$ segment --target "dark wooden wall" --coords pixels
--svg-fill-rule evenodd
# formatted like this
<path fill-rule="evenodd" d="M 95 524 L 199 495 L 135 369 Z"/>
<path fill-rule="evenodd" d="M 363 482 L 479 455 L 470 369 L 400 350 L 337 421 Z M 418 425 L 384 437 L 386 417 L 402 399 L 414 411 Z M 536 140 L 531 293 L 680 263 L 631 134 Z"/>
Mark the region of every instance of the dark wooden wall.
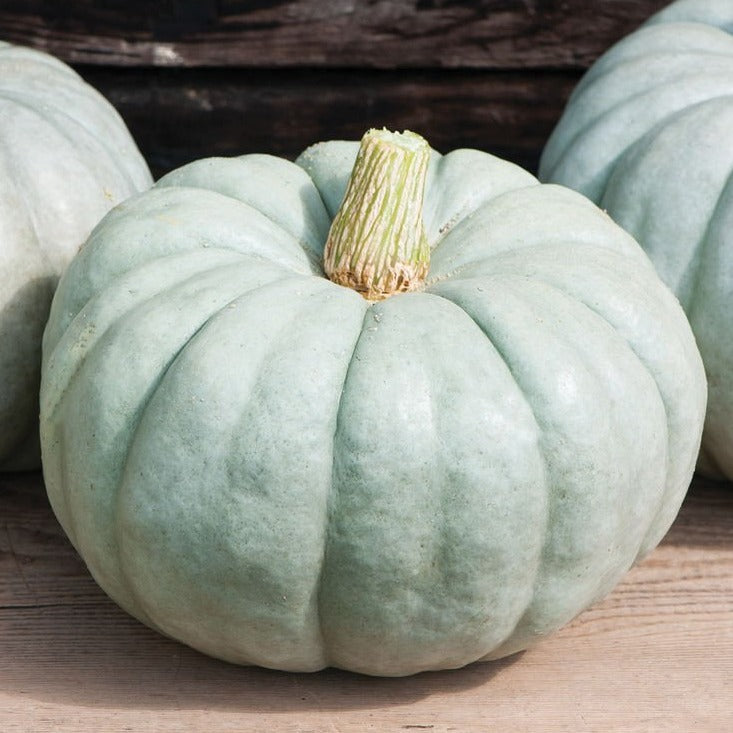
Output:
<path fill-rule="evenodd" d="M 117 106 L 157 175 L 197 157 L 259 151 L 292 157 L 310 143 L 327 138 L 357 138 L 370 126 L 417 130 L 441 151 L 463 146 L 484 148 L 534 169 L 543 144 L 579 76 L 601 52 L 665 4 L 665 0 L 364 0 L 159 0 L 155 3 L 138 0 L 0 0 L 0 39 L 45 49 L 70 63 Z"/>

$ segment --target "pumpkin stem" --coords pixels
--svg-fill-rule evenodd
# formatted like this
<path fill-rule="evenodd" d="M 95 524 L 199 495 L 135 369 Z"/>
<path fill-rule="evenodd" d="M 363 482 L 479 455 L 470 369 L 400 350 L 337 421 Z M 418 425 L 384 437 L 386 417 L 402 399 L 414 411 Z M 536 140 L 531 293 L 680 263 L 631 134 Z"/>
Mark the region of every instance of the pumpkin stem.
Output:
<path fill-rule="evenodd" d="M 429 268 L 430 250 L 423 227 L 422 212 L 426 176 L 430 153 L 429 145 L 420 135 L 407 131 L 400 133 L 371 129 L 363 136 L 343 201 L 332 223 L 324 253 L 324 270 L 333 282 L 354 289 L 370 300 L 381 300 L 396 293 L 421 289 Z"/>

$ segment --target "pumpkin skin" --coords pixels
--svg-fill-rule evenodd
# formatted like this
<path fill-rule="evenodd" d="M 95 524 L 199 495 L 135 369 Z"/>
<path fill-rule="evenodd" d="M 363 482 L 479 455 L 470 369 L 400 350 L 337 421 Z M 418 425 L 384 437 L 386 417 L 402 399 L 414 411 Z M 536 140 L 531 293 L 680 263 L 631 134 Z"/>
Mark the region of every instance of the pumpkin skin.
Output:
<path fill-rule="evenodd" d="M 681 0 L 668 6 L 602 56 L 579 83 L 543 153 L 539 178 L 573 187 L 596 202 L 637 239 L 651 258 L 663 280 L 674 290 L 688 315 L 704 361 L 709 382 L 710 397 L 699 463 L 700 470 L 708 475 L 733 479 L 733 306 L 733 34 L 733 4 L 728 0 Z"/>
<path fill-rule="evenodd" d="M 294 163 L 264 155 L 198 161 L 167 175 L 148 192 L 119 205 L 100 223 L 60 281 L 44 338 L 41 427 L 45 481 L 55 513 L 98 582 L 122 607 L 145 623 L 210 655 L 234 662 L 305 672 L 329 666 L 393 677 L 513 654 L 542 638 L 609 591 L 628 568 L 657 544 L 674 518 L 690 480 L 701 434 L 706 392 L 702 363 L 682 310 L 633 239 L 586 199 L 562 187 L 540 185 L 529 173 L 487 154 L 465 149 L 431 157 L 423 216 L 433 256 L 426 288 L 373 303 L 323 277 L 320 255 L 355 159 L 358 143 L 332 142 L 312 146 Z"/>
<path fill-rule="evenodd" d="M 150 173 L 121 119 L 109 103 L 65 64 L 45 53 L 0 42 L 0 323 L 0 470 L 26 470 L 40 467 L 38 432 L 38 396 L 41 362 L 41 340 L 58 276 L 98 222 L 115 204 L 151 185 Z"/>

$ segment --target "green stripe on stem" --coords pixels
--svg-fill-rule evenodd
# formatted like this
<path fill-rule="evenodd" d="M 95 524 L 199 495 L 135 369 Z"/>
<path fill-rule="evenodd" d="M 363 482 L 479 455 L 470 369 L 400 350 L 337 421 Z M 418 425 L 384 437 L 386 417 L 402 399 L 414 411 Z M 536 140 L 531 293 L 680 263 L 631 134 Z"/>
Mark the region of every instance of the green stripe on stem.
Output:
<path fill-rule="evenodd" d="M 324 253 L 324 268 L 329 278 L 338 284 L 354 289 L 370 300 L 380 300 L 396 293 L 421 289 L 429 268 L 430 251 L 424 231 L 422 212 L 426 176 L 430 153 L 429 145 L 422 137 L 412 132 L 394 133 L 384 130 L 370 130 L 363 136 L 343 201 L 332 223 Z"/>

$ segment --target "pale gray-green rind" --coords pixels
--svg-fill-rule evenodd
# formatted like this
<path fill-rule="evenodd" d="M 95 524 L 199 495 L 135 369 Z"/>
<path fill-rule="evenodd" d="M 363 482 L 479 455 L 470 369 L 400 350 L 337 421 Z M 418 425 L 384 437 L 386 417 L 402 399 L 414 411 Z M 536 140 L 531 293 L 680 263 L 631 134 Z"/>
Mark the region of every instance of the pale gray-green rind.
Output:
<path fill-rule="evenodd" d="M 659 11 L 648 20 L 645 25 L 673 22 L 696 22 L 721 28 L 729 33 L 733 33 L 733 16 L 730 5 L 726 0 L 677 0 Z"/>
<path fill-rule="evenodd" d="M 60 282 L 46 333 L 41 407 L 45 478 L 54 511 L 100 584 L 117 602 L 146 623 L 202 651 L 231 661 L 299 671 L 333 666 L 390 677 L 457 666 L 521 649 L 560 626 L 609 590 L 636 559 L 654 547 L 673 520 L 691 477 L 704 415 L 705 384 L 701 363 L 683 312 L 632 239 L 580 195 L 556 186 L 543 186 L 516 167 L 476 151 L 433 154 L 426 192 L 425 220 L 434 258 L 425 292 L 402 294 L 374 304 L 324 278 L 313 256 L 322 246 L 358 147 L 352 143 L 328 143 L 307 150 L 295 165 L 265 156 L 200 161 L 171 175 L 152 190 L 118 207 L 104 219 Z"/>
<path fill-rule="evenodd" d="M 678 297 L 690 319 L 705 365 L 710 389 L 709 408 L 698 466 L 707 474 L 733 478 L 733 353 L 728 336 L 733 330 L 733 237 L 730 222 L 733 212 L 733 5 L 727 0 L 678 0 L 651 18 L 641 29 L 619 42 L 593 65 L 574 91 L 567 108 L 543 152 L 539 177 L 575 188 L 594 200 L 639 241 L 651 258 L 660 275 Z"/>
<path fill-rule="evenodd" d="M 8 44 L 0 44 L 0 286 L 0 470 L 36 469 L 40 464 L 38 440 L 38 391 L 40 379 L 41 339 L 51 300 L 59 275 L 101 217 L 117 203 L 152 184 L 150 174 L 121 119 L 107 101 L 63 63 L 41 52 Z"/>

